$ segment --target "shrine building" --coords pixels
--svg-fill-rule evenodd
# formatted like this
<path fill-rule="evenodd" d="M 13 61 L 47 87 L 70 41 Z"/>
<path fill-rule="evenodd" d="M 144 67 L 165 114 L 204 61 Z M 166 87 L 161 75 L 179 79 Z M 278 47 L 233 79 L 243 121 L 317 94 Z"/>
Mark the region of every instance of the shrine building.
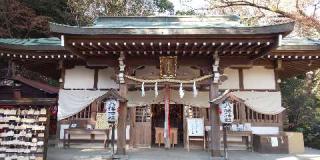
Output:
<path fill-rule="evenodd" d="M 107 118 L 105 112 L 106 101 L 113 99 L 119 101 L 116 131 L 117 154 L 125 154 L 129 148 L 152 147 L 184 147 L 192 152 L 193 147 L 208 149 L 214 158 L 222 154 L 222 125 L 219 115 L 219 106 L 226 101 L 232 104 L 232 116 L 230 120 L 232 124 L 228 133 L 232 140 L 244 144 L 249 149 L 253 147 L 253 135 L 271 135 L 282 136 L 285 108 L 282 107 L 280 85 L 286 79 L 320 68 L 320 42 L 299 38 L 286 37 L 294 30 L 294 22 L 265 26 L 250 27 L 242 24 L 238 16 L 212 16 L 210 17 L 99 17 L 92 26 L 81 27 L 50 23 L 51 38 L 29 39 L 0 39 L 0 58 L 9 60 L 0 73 L 0 106 L 56 106 L 57 114 L 52 124 L 56 125 L 54 135 L 62 142 L 66 140 L 66 130 L 73 141 L 87 139 L 104 140 L 103 134 L 95 135 L 88 130 L 99 132 L 108 128 L 108 132 L 100 132 L 110 135 L 108 124 L 102 120 Z M 72 132 L 72 124 L 83 135 Z M 248 137 L 244 142 L 242 137 Z"/>

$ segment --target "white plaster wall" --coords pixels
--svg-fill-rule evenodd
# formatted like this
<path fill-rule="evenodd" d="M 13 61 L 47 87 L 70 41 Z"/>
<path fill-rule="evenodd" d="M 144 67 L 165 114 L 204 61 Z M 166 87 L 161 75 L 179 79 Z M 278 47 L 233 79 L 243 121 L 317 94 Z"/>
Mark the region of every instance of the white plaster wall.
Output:
<path fill-rule="evenodd" d="M 221 89 L 239 89 L 239 73 L 238 69 L 225 68 L 224 73 L 225 74 L 227 75 L 228 79 L 226 81 L 222 82 L 222 84 L 218 87 Z"/>
<path fill-rule="evenodd" d="M 146 67 L 142 69 L 138 69 L 136 70 L 136 74 L 135 76 L 139 78 L 146 79 L 156 79 L 160 77 L 160 71 L 157 67 L 156 69 L 156 66 L 144 66 Z"/>
<path fill-rule="evenodd" d="M 189 66 L 179 66 L 177 69 L 177 74 L 176 78 L 179 79 L 191 79 L 200 77 L 200 70 L 198 69 L 194 69 Z M 136 70 L 136 77 L 140 78 L 153 79 L 158 79 L 160 76 L 160 69 L 156 68 L 156 66 L 145 66 L 145 68 Z"/>
<path fill-rule="evenodd" d="M 80 89 L 93 88 L 94 82 L 94 70 L 92 69 L 85 68 L 85 66 L 75 66 L 75 67 L 71 69 L 67 69 L 65 72 L 64 88 L 76 88 Z"/>
<path fill-rule="evenodd" d="M 261 66 L 255 66 L 249 69 L 244 69 L 243 72 L 244 89 L 275 89 L 276 85 L 275 83 L 275 79 L 274 70 L 272 69 L 266 69 L 265 67 Z"/>
<path fill-rule="evenodd" d="M 116 78 L 115 71 L 111 68 L 110 67 L 105 69 L 100 69 L 98 73 L 98 86 L 97 86 L 99 89 L 104 88 L 104 89 L 115 88 L 115 89 L 119 88 L 119 85 L 113 80 Z"/>
<path fill-rule="evenodd" d="M 180 79 L 192 79 L 200 77 L 200 69 L 194 69 L 189 66 L 179 66 L 177 69 L 177 78 Z"/>

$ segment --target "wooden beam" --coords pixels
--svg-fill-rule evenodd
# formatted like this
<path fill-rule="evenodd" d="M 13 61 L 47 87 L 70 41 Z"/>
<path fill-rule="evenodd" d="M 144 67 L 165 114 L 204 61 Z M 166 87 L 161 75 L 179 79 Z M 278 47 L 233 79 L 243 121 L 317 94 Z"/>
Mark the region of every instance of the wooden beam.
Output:
<path fill-rule="evenodd" d="M 261 52 L 250 57 L 248 58 L 252 61 L 253 61 L 265 55 L 266 55 L 271 52 L 271 50 L 275 48 L 275 46 L 270 46 L 266 48 L 264 49 L 266 50 L 261 51 Z"/>
<path fill-rule="evenodd" d="M 98 57 L 93 57 L 87 58 L 86 64 L 88 65 L 86 66 L 95 67 L 112 67 L 117 66 L 118 63 L 116 58 L 113 56 L 109 56 L 104 58 Z"/>
<path fill-rule="evenodd" d="M 55 98 L 22 98 L 20 99 L 4 100 L 0 100 L 0 106 L 3 105 L 10 105 L 14 106 L 19 105 L 43 105 L 41 106 L 48 105 L 56 105 L 57 103 L 57 99 Z"/>
<path fill-rule="evenodd" d="M 72 54 L 77 55 L 80 59 L 85 60 L 86 60 L 86 57 L 81 53 L 79 53 L 81 52 L 68 45 L 66 45 L 64 46 L 66 50 L 70 51 Z"/>

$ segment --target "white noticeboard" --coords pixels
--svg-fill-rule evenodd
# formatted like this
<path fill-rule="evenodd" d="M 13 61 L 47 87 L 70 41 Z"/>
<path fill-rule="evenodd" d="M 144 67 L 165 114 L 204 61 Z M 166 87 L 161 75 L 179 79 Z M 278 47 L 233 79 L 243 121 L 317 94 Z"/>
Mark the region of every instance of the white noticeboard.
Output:
<path fill-rule="evenodd" d="M 220 121 L 223 123 L 227 124 L 231 124 L 234 120 L 233 107 L 233 103 L 228 102 L 230 101 L 226 101 L 224 102 L 219 105 L 220 113 Z"/>
<path fill-rule="evenodd" d="M 117 122 L 118 118 L 118 112 L 119 102 L 116 100 L 112 99 L 110 100 L 109 100 L 105 102 L 105 106 L 107 121 L 113 123 Z"/>
<path fill-rule="evenodd" d="M 188 134 L 188 136 L 202 136 L 206 135 L 204 133 L 204 119 L 202 118 L 187 118 Z"/>

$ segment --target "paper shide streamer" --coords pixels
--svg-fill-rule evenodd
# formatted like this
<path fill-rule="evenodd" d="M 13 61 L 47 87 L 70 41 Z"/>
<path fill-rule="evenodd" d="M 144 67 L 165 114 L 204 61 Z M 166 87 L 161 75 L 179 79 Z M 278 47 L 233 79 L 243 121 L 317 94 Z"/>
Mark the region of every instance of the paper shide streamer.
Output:
<path fill-rule="evenodd" d="M 143 82 L 141 86 L 141 96 L 144 97 L 145 95 L 144 82 Z"/>
<path fill-rule="evenodd" d="M 155 91 L 155 97 L 157 97 L 159 93 L 158 92 L 158 82 L 156 82 L 155 85 L 154 89 Z"/>
<path fill-rule="evenodd" d="M 182 83 L 180 83 L 179 94 L 180 98 L 183 98 L 185 93 L 184 92 L 183 88 Z"/>
<path fill-rule="evenodd" d="M 198 93 L 196 86 L 196 82 L 194 80 L 193 87 L 193 96 L 196 97 L 197 97 Z"/>

